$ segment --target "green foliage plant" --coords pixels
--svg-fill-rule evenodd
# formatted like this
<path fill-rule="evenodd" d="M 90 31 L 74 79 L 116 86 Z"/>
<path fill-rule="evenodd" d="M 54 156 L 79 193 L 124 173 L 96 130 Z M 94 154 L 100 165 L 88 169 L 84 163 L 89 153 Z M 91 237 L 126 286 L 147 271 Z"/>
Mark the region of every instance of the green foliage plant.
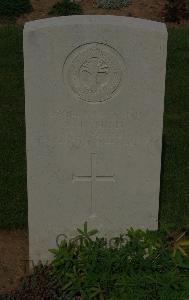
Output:
<path fill-rule="evenodd" d="M 61 0 L 61 1 L 57 3 L 50 9 L 49 14 L 49 15 L 58 16 L 62 16 L 75 15 L 82 14 L 82 8 L 79 3 L 75 3 L 74 1 L 68 0 Z"/>
<path fill-rule="evenodd" d="M 186 257 L 188 257 L 188 255 L 187 251 L 188 250 L 189 246 L 189 239 L 183 239 L 183 238 L 186 234 L 186 232 L 181 232 L 183 233 L 175 233 L 169 236 L 170 244 L 170 248 L 172 248 L 173 252 L 173 257 L 175 257 L 177 253 L 177 251 L 181 253 L 180 254 Z M 186 251 L 186 247 L 187 249 Z"/>
<path fill-rule="evenodd" d="M 166 0 L 165 11 L 165 17 L 166 21 L 175 22 L 180 20 L 181 19 L 189 17 L 189 1 L 187 0 Z"/>
<path fill-rule="evenodd" d="M 110 240 L 96 236 L 98 230 L 88 230 L 86 222 L 83 230 L 77 228 L 78 234 L 75 238 L 69 240 L 64 237 L 60 242 L 59 238 L 57 244 L 57 249 L 51 249 L 50 252 L 54 254 L 54 258 L 51 264 L 51 276 L 58 284 L 59 294 L 70 299 L 76 299 L 73 297 L 78 297 L 83 300 L 88 299 L 97 299 L 101 300 L 106 299 L 111 300 L 122 299 L 137 300 L 146 299 L 150 300 L 161 299 L 189 299 L 189 268 L 188 247 L 185 248 L 185 255 L 179 251 L 175 252 L 172 246 L 173 240 L 168 237 L 166 232 L 161 231 L 157 232 L 137 230 L 130 229 L 126 233 L 114 238 Z M 181 237 L 179 241 L 184 241 Z"/>
<path fill-rule="evenodd" d="M 132 0 L 96 0 L 97 7 L 101 8 L 110 9 L 119 9 L 128 5 L 131 1 Z"/>
<path fill-rule="evenodd" d="M 12 17 L 17 17 L 22 14 L 31 12 L 32 10 L 32 6 L 30 0 L 0 0 L 0 16 L 5 17 L 11 18 Z"/>

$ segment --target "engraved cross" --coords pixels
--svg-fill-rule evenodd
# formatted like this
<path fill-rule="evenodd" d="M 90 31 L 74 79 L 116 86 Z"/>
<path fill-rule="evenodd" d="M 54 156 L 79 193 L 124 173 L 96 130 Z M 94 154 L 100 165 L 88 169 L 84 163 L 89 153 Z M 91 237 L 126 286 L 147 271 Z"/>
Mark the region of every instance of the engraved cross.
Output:
<path fill-rule="evenodd" d="M 89 182 L 91 186 L 91 214 L 94 215 L 95 213 L 95 198 L 94 200 L 95 186 L 96 182 L 115 182 L 115 175 L 107 176 L 101 176 L 97 175 L 96 170 L 96 153 L 91 153 L 91 175 L 89 176 L 75 176 L 74 174 L 72 178 L 73 182 Z"/>

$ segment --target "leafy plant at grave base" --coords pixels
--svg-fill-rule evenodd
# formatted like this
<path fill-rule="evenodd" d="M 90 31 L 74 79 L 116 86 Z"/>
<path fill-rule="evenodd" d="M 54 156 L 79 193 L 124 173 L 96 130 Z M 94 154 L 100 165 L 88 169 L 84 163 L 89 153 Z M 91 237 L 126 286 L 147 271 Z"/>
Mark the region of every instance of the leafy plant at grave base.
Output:
<path fill-rule="evenodd" d="M 177 239 L 163 231 L 156 232 L 136 230 L 130 229 L 125 233 L 108 241 L 107 239 L 96 237 L 97 230 L 88 230 L 86 222 L 83 230 L 77 229 L 79 235 L 68 241 L 65 237 L 61 242 L 57 242 L 57 249 L 52 249 L 49 251 L 55 255 L 51 265 L 52 269 L 51 274 L 52 278 L 58 283 L 59 294 L 66 296 L 71 299 L 79 295 L 83 299 L 101 299 L 116 300 L 121 299 L 138 300 L 146 299 L 150 300 L 161 299 L 175 299 L 184 300 L 189 299 L 189 252 L 188 241 L 183 239 L 183 234 L 180 234 Z M 174 251 L 180 247 L 185 248 L 184 251 Z"/>
<path fill-rule="evenodd" d="M 127 6 L 131 1 L 132 0 L 96 0 L 97 7 L 108 9 L 119 9 L 119 8 Z"/>
<path fill-rule="evenodd" d="M 183 238 L 186 234 L 186 232 L 181 232 L 183 233 L 175 233 L 169 236 L 170 244 L 170 248 L 172 248 L 173 252 L 173 257 L 175 257 L 178 250 L 179 253 L 180 251 L 180 254 L 186 257 L 188 256 L 187 252 L 186 252 L 185 248 L 189 248 L 189 239 L 183 239 Z"/>
<path fill-rule="evenodd" d="M 17 17 L 20 15 L 24 13 L 28 13 L 32 11 L 32 6 L 30 0 L 0 0 L 0 16 L 9 17 Z"/>
<path fill-rule="evenodd" d="M 71 3 L 71 0 L 61 0 L 61 1 L 57 3 L 50 9 L 49 14 L 50 15 L 58 16 L 62 16 L 75 15 L 82 14 L 82 8 L 79 3 L 75 3 L 73 0 Z"/>
<path fill-rule="evenodd" d="M 175 22 L 180 20 L 180 19 L 189 17 L 189 1 L 187 0 L 166 0 L 165 11 L 165 17 L 166 21 L 168 21 Z"/>

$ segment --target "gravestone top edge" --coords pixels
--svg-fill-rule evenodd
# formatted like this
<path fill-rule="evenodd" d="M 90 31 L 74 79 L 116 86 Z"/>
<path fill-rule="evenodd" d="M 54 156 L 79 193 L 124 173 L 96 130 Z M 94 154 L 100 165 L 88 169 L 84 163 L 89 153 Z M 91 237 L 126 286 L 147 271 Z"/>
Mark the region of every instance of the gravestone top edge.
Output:
<path fill-rule="evenodd" d="M 141 29 L 141 30 L 156 31 L 166 35 L 167 33 L 167 28 L 165 23 L 158 22 L 144 19 L 129 17 L 122 16 L 102 15 L 73 15 L 71 16 L 55 17 L 36 20 L 34 21 L 26 22 L 24 28 L 24 32 L 25 32 L 52 27 L 57 27 L 73 25 L 108 25 L 122 26 L 135 27 Z"/>

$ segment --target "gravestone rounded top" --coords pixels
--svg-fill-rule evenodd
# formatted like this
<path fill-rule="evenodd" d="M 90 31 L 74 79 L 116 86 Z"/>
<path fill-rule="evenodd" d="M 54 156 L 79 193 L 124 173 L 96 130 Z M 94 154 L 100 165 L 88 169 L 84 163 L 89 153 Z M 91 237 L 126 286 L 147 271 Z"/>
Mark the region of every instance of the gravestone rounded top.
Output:
<path fill-rule="evenodd" d="M 124 67 L 124 61 L 120 54 L 113 48 L 107 45 L 100 43 L 88 43 L 80 46 L 73 50 L 68 56 L 65 62 L 63 70 L 64 75 L 64 79 L 66 83 L 71 91 L 77 97 L 84 101 L 94 103 L 103 102 L 113 97 L 118 91 L 121 85 L 123 77 Z"/>

